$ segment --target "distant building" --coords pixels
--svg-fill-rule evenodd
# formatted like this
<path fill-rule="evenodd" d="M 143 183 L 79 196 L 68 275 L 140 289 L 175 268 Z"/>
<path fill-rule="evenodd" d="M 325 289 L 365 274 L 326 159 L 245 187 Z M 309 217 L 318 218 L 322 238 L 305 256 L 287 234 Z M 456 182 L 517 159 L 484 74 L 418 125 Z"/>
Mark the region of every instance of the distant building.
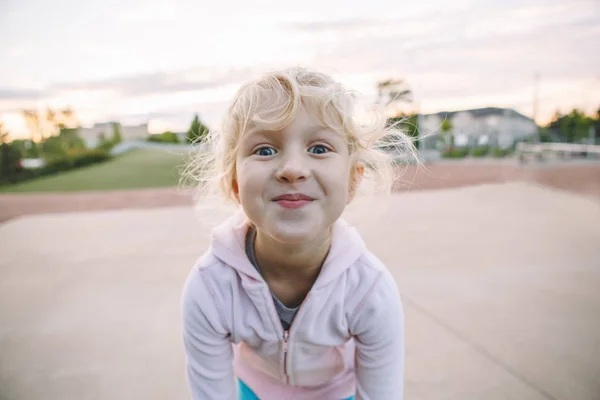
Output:
<path fill-rule="evenodd" d="M 104 123 L 97 123 L 93 126 L 89 128 L 79 128 L 79 134 L 89 148 L 95 148 L 98 144 L 100 135 L 103 134 L 108 139 L 112 138 L 113 134 L 113 122 L 106 122 Z M 145 140 L 149 134 L 148 129 L 148 124 L 141 124 L 143 125 L 131 126 L 126 126 L 120 125 L 120 131 L 123 141 L 140 140 Z"/>
<path fill-rule="evenodd" d="M 459 111 L 441 112 L 433 114 L 421 115 L 419 128 L 422 135 L 431 135 L 424 139 L 425 148 L 432 149 L 436 147 L 439 138 L 443 133 L 440 129 L 445 118 L 451 122 L 452 128 L 450 132 L 454 137 L 454 142 L 457 147 L 484 145 L 490 144 L 504 148 L 510 147 L 516 142 L 532 136 L 537 133 L 537 126 L 532 119 L 523 115 L 512 109 L 490 107 Z"/>

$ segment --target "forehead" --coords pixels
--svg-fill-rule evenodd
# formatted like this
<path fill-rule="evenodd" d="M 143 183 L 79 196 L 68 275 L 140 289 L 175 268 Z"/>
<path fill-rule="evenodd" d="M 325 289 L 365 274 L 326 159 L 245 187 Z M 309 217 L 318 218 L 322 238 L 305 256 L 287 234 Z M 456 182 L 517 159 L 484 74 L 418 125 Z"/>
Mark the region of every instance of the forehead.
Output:
<path fill-rule="evenodd" d="M 251 123 L 241 139 L 250 141 L 254 139 L 262 137 L 271 138 L 277 138 L 277 140 L 285 140 L 293 138 L 303 138 L 307 140 L 312 140 L 318 137 L 323 139 L 334 140 L 341 143 L 346 141 L 345 135 L 337 130 L 330 127 L 323 123 L 316 114 L 308 112 L 304 110 L 299 110 L 288 124 L 284 126 L 276 128 L 272 128 L 266 127 L 262 124 L 255 124 Z"/>
<path fill-rule="evenodd" d="M 284 131 L 288 132 L 308 134 L 323 132 L 327 132 L 334 135 L 342 137 L 346 136 L 341 121 L 339 121 L 326 110 L 320 110 L 317 106 L 303 101 L 294 113 L 290 113 L 287 118 L 280 113 L 270 112 L 261 113 L 260 110 L 256 110 L 248 119 L 241 130 L 241 138 L 255 133 L 278 132 Z"/>

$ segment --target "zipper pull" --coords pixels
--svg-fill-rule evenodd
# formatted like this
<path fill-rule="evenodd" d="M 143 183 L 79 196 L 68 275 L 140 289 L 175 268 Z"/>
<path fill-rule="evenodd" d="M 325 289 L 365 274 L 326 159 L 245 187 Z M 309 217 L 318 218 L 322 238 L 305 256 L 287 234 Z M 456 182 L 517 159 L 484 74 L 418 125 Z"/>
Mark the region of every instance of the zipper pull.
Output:
<path fill-rule="evenodd" d="M 283 349 L 284 353 L 287 353 L 288 343 L 289 336 L 289 332 L 288 330 L 284 330 L 283 335 Z"/>

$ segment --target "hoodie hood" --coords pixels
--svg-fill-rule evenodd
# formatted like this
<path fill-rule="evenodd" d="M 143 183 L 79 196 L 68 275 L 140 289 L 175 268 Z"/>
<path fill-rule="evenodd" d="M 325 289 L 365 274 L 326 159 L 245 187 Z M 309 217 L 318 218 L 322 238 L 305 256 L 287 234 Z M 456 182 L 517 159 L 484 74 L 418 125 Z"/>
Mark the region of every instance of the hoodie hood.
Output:
<path fill-rule="evenodd" d="M 243 210 L 239 210 L 213 230 L 211 248 L 214 256 L 218 258 L 235 269 L 242 275 L 258 280 L 263 280 L 262 276 L 251 263 L 246 254 L 245 247 L 246 234 L 250 223 Z M 315 288 L 326 284 L 336 278 L 355 262 L 361 255 L 365 249 L 365 244 L 355 228 L 351 227 L 346 221 L 339 219 L 333 225 L 330 250 L 319 275 L 313 287 Z"/>

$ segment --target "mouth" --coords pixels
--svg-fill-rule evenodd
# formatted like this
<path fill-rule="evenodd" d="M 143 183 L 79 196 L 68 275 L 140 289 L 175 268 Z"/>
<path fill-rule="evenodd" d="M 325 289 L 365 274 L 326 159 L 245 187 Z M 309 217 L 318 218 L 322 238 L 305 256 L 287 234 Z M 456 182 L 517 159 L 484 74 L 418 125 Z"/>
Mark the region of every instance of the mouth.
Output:
<path fill-rule="evenodd" d="M 302 207 L 315 200 L 311 197 L 303 194 L 297 193 L 292 194 L 285 194 L 274 198 L 273 201 L 279 204 L 282 208 L 294 209 Z"/>

